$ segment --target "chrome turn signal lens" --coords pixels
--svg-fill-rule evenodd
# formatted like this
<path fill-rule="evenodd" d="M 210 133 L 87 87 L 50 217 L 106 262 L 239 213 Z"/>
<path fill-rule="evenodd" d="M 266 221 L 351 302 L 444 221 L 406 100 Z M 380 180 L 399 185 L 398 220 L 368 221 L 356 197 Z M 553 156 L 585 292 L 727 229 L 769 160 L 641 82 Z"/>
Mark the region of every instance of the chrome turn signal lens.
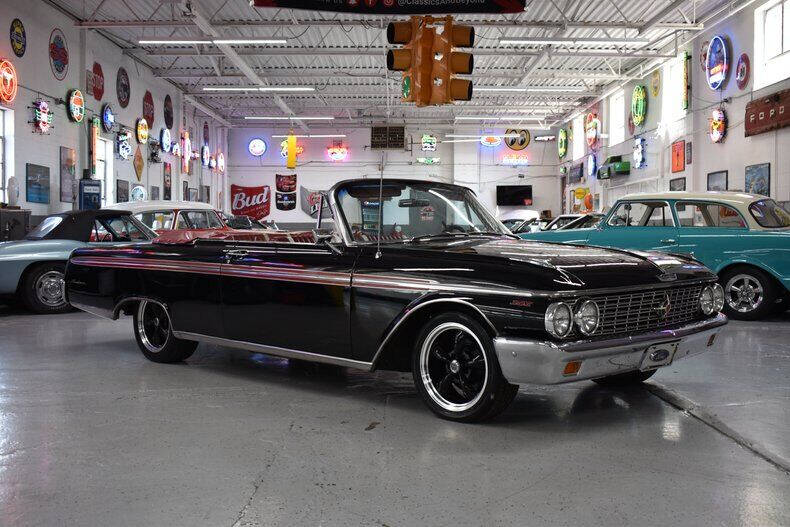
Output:
<path fill-rule="evenodd" d="M 725 293 L 723 288 L 718 282 L 712 286 L 713 299 L 714 305 L 714 312 L 721 312 L 724 307 L 725 301 Z"/>
<path fill-rule="evenodd" d="M 591 300 L 585 300 L 580 306 L 575 313 L 574 320 L 577 327 L 583 335 L 588 336 L 595 332 L 598 327 L 600 321 L 598 304 Z"/>
<path fill-rule="evenodd" d="M 573 314 L 571 308 L 566 304 L 562 302 L 558 302 L 550 305 L 547 310 L 544 319 L 545 328 L 547 332 L 556 338 L 564 338 L 568 336 L 572 330 Z"/>
<path fill-rule="evenodd" d="M 706 315 L 710 315 L 714 313 L 715 309 L 714 291 L 712 286 L 705 286 L 700 294 L 699 303 L 701 311 Z"/>

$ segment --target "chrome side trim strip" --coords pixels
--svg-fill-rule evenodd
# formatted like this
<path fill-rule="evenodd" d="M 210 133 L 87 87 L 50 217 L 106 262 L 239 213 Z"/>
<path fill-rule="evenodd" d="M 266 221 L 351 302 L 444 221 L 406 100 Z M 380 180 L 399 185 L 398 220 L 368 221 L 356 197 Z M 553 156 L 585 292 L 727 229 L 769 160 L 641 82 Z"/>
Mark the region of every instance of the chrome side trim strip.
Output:
<path fill-rule="evenodd" d="M 173 335 L 177 338 L 202 342 L 224 346 L 288 358 L 298 359 L 360 369 L 368 371 L 372 370 L 372 363 L 339 357 L 325 355 L 309 352 L 271 346 L 249 342 L 235 340 L 189 332 L 175 331 L 174 329 Z"/>
<path fill-rule="evenodd" d="M 429 305 L 441 302 L 450 303 L 459 303 L 476 310 L 493 332 L 497 335 L 496 329 L 485 314 L 478 308 L 469 301 L 472 299 L 464 298 L 443 298 L 425 301 L 411 308 L 407 308 L 409 311 L 396 323 L 385 337 L 375 353 L 371 363 L 371 370 L 374 370 L 381 354 L 392 336 L 405 321 L 412 315 L 421 308 Z"/>

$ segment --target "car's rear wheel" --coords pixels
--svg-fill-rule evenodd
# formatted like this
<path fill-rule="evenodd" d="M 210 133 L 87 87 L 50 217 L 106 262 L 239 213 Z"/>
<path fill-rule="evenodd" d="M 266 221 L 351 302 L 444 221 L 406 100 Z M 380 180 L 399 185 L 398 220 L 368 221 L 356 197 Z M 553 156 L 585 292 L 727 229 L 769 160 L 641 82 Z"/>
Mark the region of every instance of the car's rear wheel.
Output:
<path fill-rule="evenodd" d="M 57 262 L 49 262 L 36 265 L 27 271 L 23 279 L 19 293 L 20 299 L 25 306 L 32 311 L 41 314 L 52 314 L 65 312 L 71 309 L 65 298 L 65 264 Z"/>
<path fill-rule="evenodd" d="M 412 371 L 416 388 L 423 400 L 432 411 L 444 418 L 457 421 L 470 422 L 480 421 L 492 418 L 503 411 L 513 401 L 519 386 L 509 384 L 502 375 L 493 347 L 492 339 L 477 321 L 463 313 L 449 313 L 431 319 L 421 330 L 414 349 Z"/>
<path fill-rule="evenodd" d="M 654 375 L 657 370 L 652 370 L 648 371 L 633 371 L 609 376 L 596 379 L 592 379 L 599 385 L 609 387 L 623 387 L 632 386 L 640 384 Z"/>
<path fill-rule="evenodd" d="M 772 278 L 758 268 L 747 266 L 736 266 L 723 273 L 720 280 L 725 292 L 725 312 L 729 318 L 744 320 L 756 320 L 767 316 L 773 309 L 779 291 Z"/>
<path fill-rule="evenodd" d="M 163 363 L 172 363 L 184 361 L 193 354 L 198 344 L 197 342 L 179 339 L 174 336 L 170 318 L 166 305 L 153 300 L 141 300 L 134 313 L 133 322 L 135 337 L 138 345 L 145 357 L 152 361 Z"/>

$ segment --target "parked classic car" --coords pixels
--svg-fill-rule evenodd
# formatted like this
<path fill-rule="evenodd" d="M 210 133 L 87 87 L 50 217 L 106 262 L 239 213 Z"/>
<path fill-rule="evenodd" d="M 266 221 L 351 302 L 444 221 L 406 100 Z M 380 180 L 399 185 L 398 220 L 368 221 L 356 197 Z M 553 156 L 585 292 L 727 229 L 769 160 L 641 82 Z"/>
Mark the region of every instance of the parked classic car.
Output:
<path fill-rule="evenodd" d="M 557 230 L 582 217 L 582 214 L 563 214 L 554 218 L 544 226 L 540 227 L 540 231 L 552 231 Z"/>
<path fill-rule="evenodd" d="M 588 213 L 565 224 L 556 230 L 568 230 L 593 227 L 601 221 L 605 215 L 600 213 Z"/>
<path fill-rule="evenodd" d="M 225 231 L 230 229 L 219 216 L 218 212 L 210 205 L 202 202 L 159 200 L 147 201 L 123 202 L 105 207 L 105 209 L 124 210 L 131 211 L 136 218 L 159 234 L 172 230 L 190 230 L 203 237 L 207 237 L 218 231 Z"/>
<path fill-rule="evenodd" d="M 785 309 L 790 285 L 790 215 L 771 199 L 763 196 L 734 192 L 664 192 L 666 193 L 628 195 L 617 201 L 605 219 L 593 228 L 524 234 L 522 238 L 567 243 L 645 250 L 654 250 L 691 256 L 717 273 L 726 294 L 725 313 L 733 318 L 753 320 L 761 318 L 776 309 Z"/>
<path fill-rule="evenodd" d="M 70 309 L 64 297 L 64 273 L 66 262 L 73 249 L 80 247 L 98 245 L 104 248 L 117 244 L 126 244 L 131 241 L 149 241 L 157 235 L 133 218 L 127 211 L 113 210 L 94 210 L 93 211 L 67 212 L 48 216 L 23 240 L 0 243 L 0 295 L 16 298 L 32 311 L 39 313 L 57 313 Z"/>
<path fill-rule="evenodd" d="M 144 356 L 155 362 L 175 362 L 187 359 L 201 342 L 367 370 L 390 369 L 412 372 L 417 391 L 431 410 L 448 419 L 473 422 L 494 416 L 511 403 L 521 383 L 556 384 L 589 379 L 602 383 L 637 383 L 649 378 L 656 369 L 710 348 L 727 318 L 718 312 L 725 299 L 714 274 L 698 263 L 681 257 L 523 241 L 510 233 L 479 202 L 473 192 L 463 187 L 431 182 L 387 179 L 343 181 L 326 194 L 334 221 L 330 230 L 320 216 L 313 239 L 302 243 L 196 240 L 182 245 L 154 243 L 131 250 L 79 249 L 73 253 L 66 271 L 68 298 L 75 307 L 115 320 L 121 313 L 132 314 L 135 338 Z"/>

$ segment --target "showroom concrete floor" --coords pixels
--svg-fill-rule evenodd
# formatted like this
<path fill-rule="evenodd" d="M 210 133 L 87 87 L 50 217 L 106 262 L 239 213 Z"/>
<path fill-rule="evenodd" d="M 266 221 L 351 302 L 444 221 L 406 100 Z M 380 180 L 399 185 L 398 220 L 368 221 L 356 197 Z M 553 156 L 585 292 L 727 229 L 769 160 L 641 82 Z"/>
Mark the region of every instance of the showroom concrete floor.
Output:
<path fill-rule="evenodd" d="M 292 526 L 655 525 L 790 525 L 790 474 L 777 466 L 790 458 L 790 314 L 764 323 L 732 323 L 716 352 L 677 364 L 653 377 L 657 387 L 683 396 L 727 424 L 757 449 L 774 454 L 773 464 L 714 428 L 643 389 L 613 392 L 588 383 L 549 389 L 524 389 L 501 419 L 485 425 L 459 425 L 437 419 L 418 401 L 409 376 L 390 373 L 368 373 L 304 365 L 202 344 L 186 365 L 159 365 L 144 360 L 133 341 L 130 319 L 108 322 L 83 313 L 38 317 L 0 306 L 0 522 L 1 526 L 86 525 Z"/>

